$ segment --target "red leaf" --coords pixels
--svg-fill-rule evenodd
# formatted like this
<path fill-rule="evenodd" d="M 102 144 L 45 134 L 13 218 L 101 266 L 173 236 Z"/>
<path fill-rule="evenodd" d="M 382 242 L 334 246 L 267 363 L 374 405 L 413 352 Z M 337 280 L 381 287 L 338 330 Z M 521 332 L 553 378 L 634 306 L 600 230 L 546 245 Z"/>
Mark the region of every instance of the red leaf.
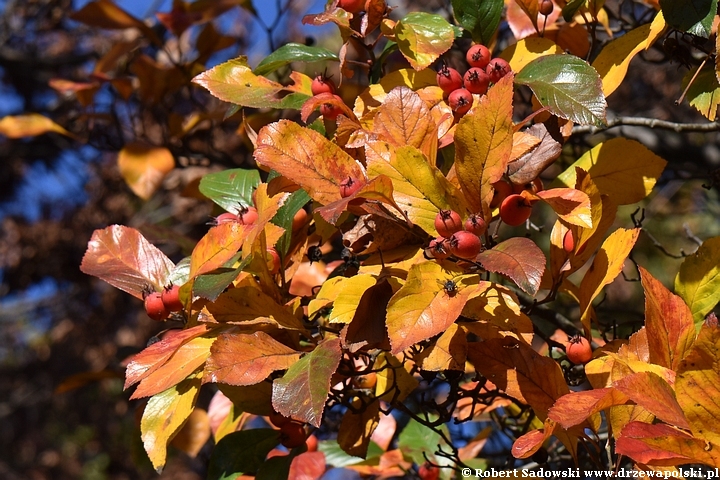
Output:
<path fill-rule="evenodd" d="M 305 452 L 293 458 L 290 467 L 288 478 L 295 480 L 317 480 L 324 474 L 326 461 L 324 452 L 314 451 L 316 452 Z"/>
<path fill-rule="evenodd" d="M 680 430 L 664 424 L 651 424 L 640 422 L 630 422 L 622 431 L 616 442 L 616 453 L 628 456 L 638 463 L 669 466 L 700 462 L 715 466 L 720 464 L 720 454 L 717 447 L 711 444 L 707 444 L 704 440 L 695 438 Z"/>
<path fill-rule="evenodd" d="M 643 288 L 645 292 L 645 325 L 649 347 L 650 362 L 676 371 L 681 360 L 690 349 L 695 338 L 695 330 L 692 313 L 689 308 L 680 297 L 672 293 L 646 270 L 639 266 Z"/>
<path fill-rule="evenodd" d="M 339 338 L 323 341 L 310 353 L 291 366 L 283 377 L 274 381 L 273 386 L 272 403 L 275 410 L 285 416 L 319 427 L 322 420 L 322 416 L 330 388 L 330 381 L 338 366 L 342 355 Z"/>
<path fill-rule="evenodd" d="M 323 93 L 310 97 L 303 105 L 301 111 L 301 120 L 306 123 L 310 115 L 324 104 L 328 104 L 340 109 L 343 115 L 357 123 L 357 118 L 350 108 L 343 102 L 342 98 L 337 95 L 330 93 Z"/>
<path fill-rule="evenodd" d="M 643 407 L 663 421 L 682 428 L 691 428 L 681 408 L 676 399 L 674 389 L 662 378 L 653 372 L 639 372 L 625 377 L 616 382 L 614 386 L 637 404 Z"/>
<path fill-rule="evenodd" d="M 174 263 L 166 257 L 164 253 L 151 244 L 135 229 L 118 225 L 113 225 L 101 230 L 96 230 L 88 244 L 88 248 L 83 258 L 80 268 L 82 272 L 99 278 L 119 289 L 141 299 L 143 298 L 143 289 L 150 285 L 155 291 L 161 291 L 166 284 L 169 273 L 174 267 Z"/>
<path fill-rule="evenodd" d="M 350 196 L 341 199 L 333 202 L 325 206 L 315 209 L 328 223 L 335 224 L 341 215 L 347 208 L 349 203 L 354 200 L 360 198 L 371 200 L 375 200 L 392 206 L 400 213 L 405 214 L 396 203 L 393 198 L 393 187 L 392 180 L 388 177 L 384 175 L 380 175 L 371 180 Z"/>
<path fill-rule="evenodd" d="M 220 335 L 211 348 L 211 353 L 207 361 L 203 378 L 203 383 L 212 382 L 223 383 L 239 386 L 253 385 L 264 380 L 274 371 L 287 369 L 299 359 L 300 353 L 275 340 L 266 333 L 258 331 L 252 334 L 239 334 L 227 333 Z"/>
<path fill-rule="evenodd" d="M 628 397 L 619 391 L 613 388 L 602 388 L 590 390 L 570 393 L 559 398 L 549 410 L 548 417 L 567 429 L 573 426 L 578 425 L 591 416 L 597 413 L 616 405 L 622 405 L 628 402 Z"/>
<path fill-rule="evenodd" d="M 139 353 L 135 355 L 126 368 L 126 378 L 124 389 L 125 389 L 142 380 L 160 367 L 184 344 L 195 338 L 200 336 L 209 331 L 208 325 L 199 325 L 188 329 L 177 331 L 171 331 L 166 333 L 162 340 L 151 345 Z"/>
<path fill-rule="evenodd" d="M 518 237 L 513 237 L 480 254 L 477 259 L 486 270 L 502 274 L 514 281 L 522 290 L 531 295 L 535 295 L 539 289 L 546 262 L 545 256 L 541 249 L 530 239 Z"/>
<path fill-rule="evenodd" d="M 556 424 L 551 419 L 546 419 L 544 428 L 531 431 L 521 436 L 514 442 L 511 450 L 512 454 L 515 458 L 527 458 L 531 456 L 541 448 L 543 444 L 554 432 Z"/>

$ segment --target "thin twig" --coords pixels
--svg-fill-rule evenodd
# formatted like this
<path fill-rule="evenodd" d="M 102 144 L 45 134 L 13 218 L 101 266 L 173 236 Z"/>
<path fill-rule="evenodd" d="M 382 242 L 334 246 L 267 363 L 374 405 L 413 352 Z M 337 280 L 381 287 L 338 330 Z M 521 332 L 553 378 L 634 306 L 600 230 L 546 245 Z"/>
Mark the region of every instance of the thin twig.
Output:
<path fill-rule="evenodd" d="M 577 126 L 573 128 L 573 134 L 589 133 L 593 134 L 616 127 L 623 126 L 638 126 L 668 130 L 671 130 L 679 133 L 684 132 L 711 132 L 720 131 L 720 123 L 716 122 L 702 123 L 679 123 L 650 118 L 640 117 L 619 117 L 608 121 L 605 126 L 600 127 L 589 125 Z"/>

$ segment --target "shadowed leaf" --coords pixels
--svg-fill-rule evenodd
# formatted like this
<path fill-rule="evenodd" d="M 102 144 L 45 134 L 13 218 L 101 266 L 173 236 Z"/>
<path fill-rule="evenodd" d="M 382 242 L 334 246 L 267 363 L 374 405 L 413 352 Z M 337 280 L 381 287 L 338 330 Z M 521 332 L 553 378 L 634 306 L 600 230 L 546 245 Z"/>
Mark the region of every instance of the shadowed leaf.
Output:
<path fill-rule="evenodd" d="M 354 405 L 358 412 L 348 411 L 343 417 L 339 427 L 337 441 L 341 448 L 348 454 L 357 457 L 365 458 L 368 452 L 372 434 L 379 424 L 380 419 L 379 404 L 378 399 L 363 407 L 359 399 L 355 399 Z"/>
<path fill-rule="evenodd" d="M 481 263 L 486 270 L 502 274 L 514 281 L 522 290 L 531 295 L 536 295 L 545 269 L 546 259 L 541 249 L 530 239 L 519 237 L 513 237 L 478 255 L 477 261 Z"/>
<path fill-rule="evenodd" d="M 236 432 L 227 435 L 220 440 L 213 450 L 211 456 L 207 474 L 208 480 L 228 480 L 235 479 L 241 474 L 255 474 L 264 462 L 267 455 L 280 441 L 280 435 L 279 430 L 267 429 L 253 429 Z"/>
<path fill-rule="evenodd" d="M 720 302 L 720 237 L 714 237 L 704 241 L 698 250 L 692 255 L 685 258 L 682 263 L 675 279 L 675 291 L 688 305 L 692 313 L 696 326 L 700 324 L 708 313 Z"/>
<path fill-rule="evenodd" d="M 694 438 L 683 431 L 664 424 L 651 424 L 639 422 L 630 422 L 622 431 L 616 442 L 616 452 L 621 455 L 626 455 L 638 463 L 669 466 L 693 463 L 702 463 L 715 466 L 720 465 L 720 450 L 718 445 L 706 444 L 705 440 Z"/>
<path fill-rule="evenodd" d="M 570 224 L 577 225 L 583 228 L 592 228 L 592 221 L 590 200 L 587 194 L 579 190 L 572 188 L 553 188 L 555 189 L 544 190 L 537 193 L 538 196 L 551 206 L 558 216 Z"/>
<path fill-rule="evenodd" d="M 210 199 L 228 212 L 237 213 L 242 206 L 249 206 L 253 205 L 252 196 L 252 192 L 260 184 L 260 177 L 257 170 L 235 169 L 228 169 L 223 171 L 208 174 L 202 177 L 199 185 L 199 189 L 201 193 Z"/>
<path fill-rule="evenodd" d="M 619 391 L 613 388 L 601 388 L 584 391 L 569 393 L 557 399 L 553 406 L 548 410 L 548 417 L 567 429 L 573 426 L 580 424 L 593 415 L 616 405 L 623 405 L 629 401 L 628 397 Z"/>

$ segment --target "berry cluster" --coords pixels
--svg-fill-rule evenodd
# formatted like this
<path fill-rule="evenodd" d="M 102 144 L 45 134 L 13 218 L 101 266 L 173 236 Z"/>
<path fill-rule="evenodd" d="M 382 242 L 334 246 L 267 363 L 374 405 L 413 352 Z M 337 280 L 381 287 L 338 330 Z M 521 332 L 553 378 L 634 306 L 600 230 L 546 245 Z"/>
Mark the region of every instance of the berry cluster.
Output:
<path fill-rule="evenodd" d="M 487 228 L 486 222 L 480 214 L 472 214 L 463 222 L 459 214 L 452 210 L 440 210 L 435 219 L 435 228 L 440 236 L 430 241 L 429 250 L 433 258 L 443 259 L 453 255 L 462 259 L 474 259 L 480 252 L 483 246 L 479 236 L 484 234 Z"/>
<path fill-rule="evenodd" d="M 488 90 L 491 83 L 496 83 L 511 71 L 509 64 L 501 58 L 492 58 L 488 48 L 480 44 L 475 44 L 466 53 L 466 60 L 470 67 L 463 76 L 455 69 L 443 64 L 437 74 L 437 83 L 447 97 L 447 103 L 456 115 L 461 116 L 471 109 L 473 102 L 473 94 L 484 95 Z"/>
<path fill-rule="evenodd" d="M 179 312 L 183 310 L 183 305 L 179 297 L 179 286 L 171 284 L 165 287 L 162 292 L 147 291 L 143 294 L 145 311 L 150 318 L 157 321 L 164 321 L 173 312 Z"/>
<path fill-rule="evenodd" d="M 316 451 L 318 444 L 317 437 L 308 434 L 303 424 L 281 414 L 273 410 L 268 418 L 269 422 L 280 430 L 280 440 L 282 445 L 289 449 L 296 448 L 306 443 L 308 451 Z"/>

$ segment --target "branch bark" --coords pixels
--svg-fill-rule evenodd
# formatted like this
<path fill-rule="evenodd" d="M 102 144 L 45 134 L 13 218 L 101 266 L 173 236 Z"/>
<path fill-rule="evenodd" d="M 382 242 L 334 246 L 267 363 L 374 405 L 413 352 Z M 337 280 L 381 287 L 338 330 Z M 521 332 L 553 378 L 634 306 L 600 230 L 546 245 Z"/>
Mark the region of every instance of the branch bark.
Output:
<path fill-rule="evenodd" d="M 592 134 L 607 130 L 611 128 L 622 126 L 638 126 L 668 130 L 671 130 L 679 133 L 684 132 L 711 132 L 720 131 L 720 123 L 716 122 L 702 123 L 679 123 L 650 118 L 638 117 L 619 117 L 608 121 L 606 126 L 600 127 L 590 125 L 576 126 L 573 129 L 573 134 L 591 133 Z"/>

